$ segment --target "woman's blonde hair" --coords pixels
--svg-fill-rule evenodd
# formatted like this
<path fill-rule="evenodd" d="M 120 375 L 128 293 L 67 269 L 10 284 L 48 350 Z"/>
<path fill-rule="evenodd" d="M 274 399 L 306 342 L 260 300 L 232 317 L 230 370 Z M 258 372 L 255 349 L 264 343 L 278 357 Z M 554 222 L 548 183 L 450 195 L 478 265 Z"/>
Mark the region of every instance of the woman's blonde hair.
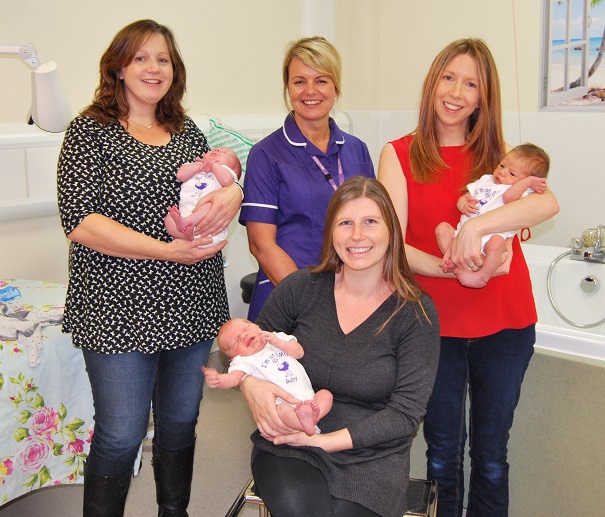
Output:
<path fill-rule="evenodd" d="M 183 60 L 171 29 L 152 20 L 144 19 L 132 23 L 122 29 L 117 33 L 100 60 L 100 82 L 96 90 L 92 103 L 81 112 L 82 116 L 90 116 L 94 118 L 100 123 L 106 125 L 117 122 L 128 118 L 129 108 L 124 83 L 120 78 L 121 70 L 130 64 L 137 52 L 149 37 L 155 34 L 162 35 L 166 41 L 170 58 L 173 68 L 173 81 L 167 93 L 158 103 L 156 107 L 156 118 L 159 124 L 163 125 L 168 131 L 179 132 L 184 129 L 185 111 L 181 103 L 186 89 L 186 72 Z"/>
<path fill-rule="evenodd" d="M 486 43 L 482 39 L 468 38 L 454 41 L 444 48 L 433 61 L 423 86 L 418 125 L 415 131 L 415 136 L 410 146 L 410 161 L 412 175 L 416 181 L 427 183 L 437 181 L 439 175 L 446 167 L 440 155 L 437 116 L 434 105 L 435 93 L 446 66 L 456 57 L 463 54 L 469 55 L 476 61 L 478 71 L 479 105 L 473 114 L 469 117 L 466 138 L 466 148 L 472 156 L 473 162 L 468 165 L 471 169 L 466 183 L 477 180 L 481 175 L 493 171 L 505 153 L 505 145 L 502 129 L 502 116 L 500 82 L 494 59 Z"/>
<path fill-rule="evenodd" d="M 340 55 L 334 45 L 321 36 L 314 36 L 300 39 L 289 44 L 285 53 L 282 70 L 283 74 L 283 96 L 285 104 L 288 110 L 291 110 L 288 91 L 289 75 L 289 67 L 292 60 L 296 57 L 306 65 L 323 74 L 329 76 L 334 84 L 336 95 L 339 96 L 341 92 L 341 78 L 342 68 Z"/>
<path fill-rule="evenodd" d="M 408 264 L 405 253 L 404 239 L 399 220 L 390 197 L 385 187 L 377 179 L 355 176 L 346 181 L 336 190 L 328 206 L 325 224 L 324 237 L 320 263 L 312 269 L 312 273 L 319 273 L 329 271 L 339 273 L 344 263 L 336 251 L 333 242 L 333 234 L 337 217 L 344 205 L 353 200 L 363 198 L 372 199 L 378 206 L 389 233 L 389 242 L 385 255 L 383 265 L 383 277 L 387 284 L 393 287 L 397 295 L 399 303 L 396 309 L 383 324 L 378 331 L 383 329 L 396 313 L 408 302 L 416 302 L 422 307 L 420 302 L 423 291 L 415 279 Z"/>

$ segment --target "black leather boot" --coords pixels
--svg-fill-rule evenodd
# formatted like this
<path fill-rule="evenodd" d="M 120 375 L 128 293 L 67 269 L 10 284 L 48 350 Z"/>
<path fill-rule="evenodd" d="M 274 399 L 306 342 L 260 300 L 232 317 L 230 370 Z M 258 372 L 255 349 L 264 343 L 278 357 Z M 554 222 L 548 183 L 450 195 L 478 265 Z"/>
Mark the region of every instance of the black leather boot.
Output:
<path fill-rule="evenodd" d="M 103 476 L 98 474 L 93 471 L 85 464 L 84 469 L 84 490 L 83 517 L 123 517 L 126 499 L 128 492 L 132 476 L 131 470 L 121 474 L 113 476 Z"/>
<path fill-rule="evenodd" d="M 187 508 L 189 504 L 192 480 L 195 443 L 186 448 L 174 451 L 169 451 L 153 445 L 153 465 L 156 488 L 156 498 L 158 505 L 158 517 L 188 517 Z"/>

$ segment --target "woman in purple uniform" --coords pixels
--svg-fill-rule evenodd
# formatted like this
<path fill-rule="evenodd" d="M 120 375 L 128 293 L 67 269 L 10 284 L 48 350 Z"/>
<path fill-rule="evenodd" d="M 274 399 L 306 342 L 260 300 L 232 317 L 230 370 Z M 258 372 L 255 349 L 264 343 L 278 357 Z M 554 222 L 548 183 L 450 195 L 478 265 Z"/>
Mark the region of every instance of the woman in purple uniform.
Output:
<path fill-rule="evenodd" d="M 301 268 L 319 263 L 327 206 L 336 188 L 351 176 L 374 177 L 374 169 L 366 144 L 357 138 L 340 130 L 329 114 L 340 92 L 341 64 L 339 53 L 324 37 L 302 38 L 289 45 L 286 52 L 283 66 L 284 100 L 290 111 L 283 126 L 253 147 L 248 158 L 244 188 L 245 194 L 239 221 L 246 226 L 250 250 L 260 265 L 247 318 L 254 321 L 273 287 L 289 274 Z"/>

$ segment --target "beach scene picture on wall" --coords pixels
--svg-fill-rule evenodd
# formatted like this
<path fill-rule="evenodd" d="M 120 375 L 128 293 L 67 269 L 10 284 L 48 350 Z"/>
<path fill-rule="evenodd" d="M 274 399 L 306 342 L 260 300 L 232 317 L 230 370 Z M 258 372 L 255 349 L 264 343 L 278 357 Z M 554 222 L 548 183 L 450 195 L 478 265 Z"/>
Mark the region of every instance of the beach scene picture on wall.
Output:
<path fill-rule="evenodd" d="M 587 88 L 576 98 L 559 103 L 562 105 L 582 105 L 601 106 L 605 108 L 605 63 L 603 59 L 605 55 L 605 0 L 590 0 L 587 19 L 583 17 L 584 0 L 548 0 L 551 4 L 550 34 L 551 38 L 551 50 L 549 58 L 549 90 L 553 92 L 562 91 L 565 81 L 570 89 L 579 86 L 582 72 L 582 57 L 586 54 L 586 64 L 588 75 Z M 584 43 L 584 29 L 585 25 L 587 32 L 586 46 Z M 565 71 L 565 63 L 567 57 L 567 75 Z"/>

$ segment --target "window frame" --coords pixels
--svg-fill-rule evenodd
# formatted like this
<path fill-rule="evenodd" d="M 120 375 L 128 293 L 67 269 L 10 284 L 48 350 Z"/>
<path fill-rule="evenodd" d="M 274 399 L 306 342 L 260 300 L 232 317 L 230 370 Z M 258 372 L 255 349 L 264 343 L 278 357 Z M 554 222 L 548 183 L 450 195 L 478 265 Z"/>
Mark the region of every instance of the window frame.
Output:
<path fill-rule="evenodd" d="M 588 71 L 590 66 L 588 62 L 590 50 L 590 33 L 589 29 L 591 22 L 590 12 L 591 8 L 591 0 L 543 0 L 543 34 L 541 64 L 540 110 L 601 110 L 601 106 L 592 104 L 586 105 L 561 105 L 561 103 L 576 99 L 580 99 L 588 93 Z M 564 5 L 565 11 L 564 21 L 565 31 L 563 42 L 553 45 L 553 24 L 558 20 L 553 20 L 555 3 Z M 561 91 L 550 91 L 553 78 L 552 56 L 555 51 L 560 51 L 564 53 L 563 61 Z M 572 6 L 574 2 L 582 7 L 581 37 L 572 34 Z M 571 83 L 578 79 L 577 73 L 572 76 L 570 51 L 577 49 L 581 50 L 580 63 L 580 85 L 570 88 Z"/>

